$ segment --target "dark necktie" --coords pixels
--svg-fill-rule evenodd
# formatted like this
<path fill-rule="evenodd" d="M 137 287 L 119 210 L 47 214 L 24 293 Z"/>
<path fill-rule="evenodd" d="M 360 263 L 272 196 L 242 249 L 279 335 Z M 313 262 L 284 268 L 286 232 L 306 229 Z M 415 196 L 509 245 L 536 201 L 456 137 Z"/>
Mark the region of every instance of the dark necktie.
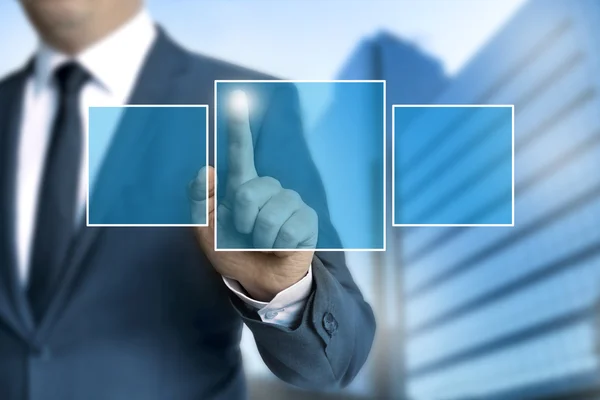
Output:
<path fill-rule="evenodd" d="M 91 76 L 77 63 L 69 63 L 56 70 L 55 77 L 58 89 L 58 107 L 52 130 L 46 157 L 38 202 L 36 224 L 32 250 L 28 295 L 33 314 L 38 323 L 41 319 L 50 299 L 65 270 L 69 250 L 76 227 L 75 220 L 77 208 L 79 180 L 82 155 L 83 134 L 80 112 L 80 95 L 82 88 Z"/>

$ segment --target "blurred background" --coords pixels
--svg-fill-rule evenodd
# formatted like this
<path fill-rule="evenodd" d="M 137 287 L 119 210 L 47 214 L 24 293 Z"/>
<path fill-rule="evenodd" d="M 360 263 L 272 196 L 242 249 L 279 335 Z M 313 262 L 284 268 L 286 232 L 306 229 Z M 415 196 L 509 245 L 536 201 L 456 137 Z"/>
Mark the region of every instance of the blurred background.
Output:
<path fill-rule="evenodd" d="M 181 42 L 189 48 L 288 79 L 387 79 L 388 116 L 393 103 L 515 104 L 515 227 L 511 228 L 388 228 L 386 253 L 349 253 L 348 260 L 355 278 L 375 310 L 378 321 L 377 339 L 368 363 L 354 383 L 343 391 L 323 394 L 303 392 L 279 383 L 262 364 L 248 331 L 244 334 L 243 349 L 252 398 L 257 399 L 550 399 L 600 399 L 599 338 L 600 316 L 600 1 L 594 0 L 217 0 L 150 0 L 150 12 Z M 21 65 L 35 47 L 35 39 L 15 2 L 2 2 L 0 9 L 0 36 L 5 38 L 0 65 L 1 74 Z M 421 158 L 430 157 L 460 123 L 432 142 L 399 176 L 400 181 L 418 170 Z M 322 115 L 308 115 L 307 136 L 317 131 Z M 500 197 L 472 213 L 493 213 Z M 335 109 L 335 93 L 323 93 L 323 102 Z M 491 162 L 480 174 L 481 181 L 498 166 Z M 477 180 L 462 184 L 464 194 L 477 186 Z"/>

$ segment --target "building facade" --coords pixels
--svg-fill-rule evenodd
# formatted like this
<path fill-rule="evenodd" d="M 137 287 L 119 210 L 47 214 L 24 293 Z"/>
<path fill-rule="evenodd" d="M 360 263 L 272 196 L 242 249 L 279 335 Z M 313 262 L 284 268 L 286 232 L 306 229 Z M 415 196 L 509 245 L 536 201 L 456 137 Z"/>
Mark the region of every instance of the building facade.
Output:
<path fill-rule="evenodd" d="M 404 228 L 399 232 L 405 313 L 405 348 L 406 396 L 411 399 L 569 399 L 600 398 L 596 315 L 600 289 L 600 101 L 599 97 L 600 25 L 600 2 L 592 0 L 533 0 L 525 5 L 517 14 L 431 102 L 439 104 L 515 104 L 514 184 L 515 188 L 515 226 L 511 228 Z M 435 157 L 438 151 L 466 121 L 458 121 L 427 142 L 421 157 Z M 500 166 L 491 160 L 472 182 L 456 182 L 464 191 L 475 190 Z M 471 212 L 486 215 L 493 214 L 505 195 L 500 193 L 485 206 Z M 400 181 L 418 173 L 422 164 L 418 158 L 400 171 Z M 460 196 L 450 196 L 445 202 L 459 201 Z M 464 148 L 462 156 L 478 149 Z"/>

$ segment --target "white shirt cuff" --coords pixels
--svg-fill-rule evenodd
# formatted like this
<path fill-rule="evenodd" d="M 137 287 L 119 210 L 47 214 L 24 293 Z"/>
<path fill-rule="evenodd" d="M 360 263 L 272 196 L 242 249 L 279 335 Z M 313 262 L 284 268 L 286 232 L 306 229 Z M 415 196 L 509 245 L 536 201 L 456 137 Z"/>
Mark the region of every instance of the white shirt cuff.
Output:
<path fill-rule="evenodd" d="M 267 323 L 271 323 L 288 327 L 292 327 L 300 320 L 308 298 L 312 289 L 312 264 L 305 277 L 295 284 L 280 292 L 269 302 L 258 301 L 249 297 L 239 282 L 231 278 L 223 277 L 225 285 L 239 297 L 243 301 L 255 309 L 263 322 Z"/>

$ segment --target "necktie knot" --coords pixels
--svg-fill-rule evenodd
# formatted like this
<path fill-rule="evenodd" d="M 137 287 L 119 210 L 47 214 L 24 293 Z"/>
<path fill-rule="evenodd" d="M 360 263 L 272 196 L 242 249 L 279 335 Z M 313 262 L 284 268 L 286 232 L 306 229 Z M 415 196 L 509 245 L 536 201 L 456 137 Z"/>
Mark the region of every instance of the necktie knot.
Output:
<path fill-rule="evenodd" d="M 80 92 L 83 87 L 91 77 L 89 73 L 81 66 L 78 63 L 70 62 L 58 68 L 55 73 L 55 76 L 60 92 L 64 94 L 76 94 Z"/>

